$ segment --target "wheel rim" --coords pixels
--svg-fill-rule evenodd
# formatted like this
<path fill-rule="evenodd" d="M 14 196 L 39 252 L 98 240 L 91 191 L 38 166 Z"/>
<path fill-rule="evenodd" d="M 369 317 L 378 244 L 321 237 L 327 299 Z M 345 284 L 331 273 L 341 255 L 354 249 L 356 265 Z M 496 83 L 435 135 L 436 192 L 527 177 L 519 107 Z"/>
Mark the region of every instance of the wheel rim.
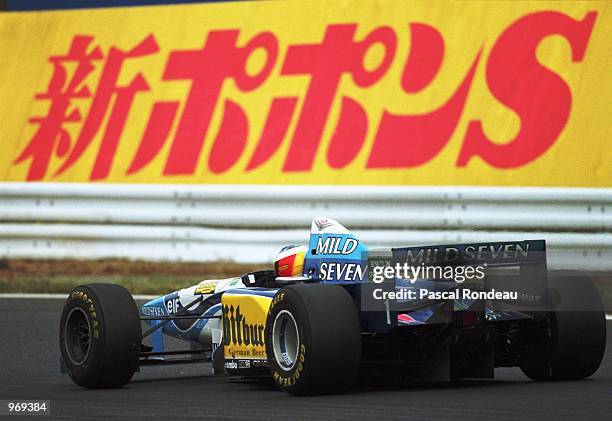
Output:
<path fill-rule="evenodd" d="M 274 321 L 272 334 L 273 338 L 273 349 L 275 360 L 283 370 L 288 371 L 292 369 L 296 363 L 300 341 L 298 328 L 294 318 L 290 312 L 286 310 L 282 310 L 276 317 Z"/>
<path fill-rule="evenodd" d="M 71 310 L 66 319 L 64 331 L 64 339 L 67 355 L 71 362 L 76 365 L 82 364 L 87 358 L 91 344 L 91 328 L 89 320 L 84 310 L 78 307 Z"/>

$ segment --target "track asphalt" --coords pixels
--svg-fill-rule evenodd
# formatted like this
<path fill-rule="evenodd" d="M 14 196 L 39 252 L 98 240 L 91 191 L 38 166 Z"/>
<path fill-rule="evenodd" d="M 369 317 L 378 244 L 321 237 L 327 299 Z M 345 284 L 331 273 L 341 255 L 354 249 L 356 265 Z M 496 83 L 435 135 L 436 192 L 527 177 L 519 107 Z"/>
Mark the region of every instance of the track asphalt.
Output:
<path fill-rule="evenodd" d="M 223 377 L 212 377 L 209 364 L 185 365 L 170 367 L 144 367 L 125 388 L 117 390 L 84 390 L 73 384 L 68 377 L 59 372 L 58 326 L 63 301 L 56 299 L 17 299 L 1 298 L 0 303 L 0 400 L 50 400 L 51 417 L 67 419 L 101 418 L 140 419 L 179 419 L 195 417 L 219 420 L 228 419 L 281 419 L 285 420 L 312 419 L 346 420 L 371 419 L 505 419 L 514 421 L 524 419 L 610 419 L 612 412 L 612 321 L 607 321 L 608 337 L 606 356 L 598 372 L 589 380 L 570 382 L 536 383 L 529 380 L 517 369 L 496 369 L 496 380 L 472 380 L 432 385 L 412 385 L 400 388 L 364 387 L 345 395 L 310 397 L 293 397 L 278 391 L 270 381 L 245 381 Z"/>

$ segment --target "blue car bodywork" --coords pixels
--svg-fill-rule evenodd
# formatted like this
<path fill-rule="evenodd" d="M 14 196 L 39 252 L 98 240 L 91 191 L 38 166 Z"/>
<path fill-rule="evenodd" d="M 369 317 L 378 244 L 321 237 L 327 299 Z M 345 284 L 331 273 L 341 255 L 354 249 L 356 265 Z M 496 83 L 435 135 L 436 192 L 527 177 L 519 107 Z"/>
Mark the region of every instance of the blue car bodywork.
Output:
<path fill-rule="evenodd" d="M 391 265 L 408 262 L 414 266 L 428 267 L 435 266 L 485 265 L 493 272 L 510 268 L 519 274 L 503 278 L 505 288 L 510 278 L 524 283 L 515 288 L 522 296 L 538 298 L 528 303 L 493 302 L 456 296 L 451 299 L 422 299 L 416 291 L 427 291 L 439 293 L 457 291 L 465 285 L 455 279 L 404 279 L 396 277 L 379 284 L 372 282 L 371 271 L 374 252 L 339 223 L 326 217 L 313 220 L 301 282 L 339 284 L 350 293 L 359 311 L 364 341 L 386 337 L 391 344 L 399 334 L 427 335 L 448 326 L 473 327 L 474 334 L 490 335 L 492 322 L 511 330 L 512 323 L 533 320 L 535 308 L 545 300 L 542 294 L 546 286 L 545 242 L 540 240 L 505 243 L 488 243 L 396 248 L 383 251 Z M 269 306 L 277 293 L 287 282 L 275 280 L 273 271 L 260 271 L 229 279 L 204 281 L 192 287 L 170 293 L 148 302 L 140 307 L 141 318 L 150 325 L 151 346 L 142 352 L 141 365 L 186 360 L 213 360 L 215 372 L 243 373 L 264 372 L 268 362 L 262 335 Z M 171 353 L 164 345 L 165 334 L 190 343 L 190 351 Z M 371 300 L 374 295 L 383 292 L 416 292 L 417 298 Z M 479 284 L 480 289 L 500 286 L 500 275 L 492 274 Z M 364 359 L 376 360 L 377 351 L 367 351 L 378 346 L 365 344 Z M 481 376 L 490 377 L 493 367 L 475 369 Z M 476 351 L 486 354 L 492 352 L 492 345 Z M 524 287 L 526 276 L 530 285 Z M 459 344 L 462 338 L 454 338 Z"/>

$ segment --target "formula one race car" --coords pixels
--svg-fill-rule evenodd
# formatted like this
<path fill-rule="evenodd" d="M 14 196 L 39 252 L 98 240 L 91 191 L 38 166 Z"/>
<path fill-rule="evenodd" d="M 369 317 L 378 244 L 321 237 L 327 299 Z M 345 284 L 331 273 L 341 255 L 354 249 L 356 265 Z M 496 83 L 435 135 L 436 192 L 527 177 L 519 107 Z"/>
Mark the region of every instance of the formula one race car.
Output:
<path fill-rule="evenodd" d="M 249 273 L 233 279 L 211 280 L 159 297 L 138 308 L 129 292 L 118 285 L 96 284 L 79 286 L 67 297 L 61 319 L 59 336 L 63 369 L 77 385 L 89 388 L 114 388 L 126 385 L 140 366 L 211 361 L 214 373 L 248 377 L 261 375 L 272 376 L 279 388 L 294 395 L 332 393 L 345 391 L 367 372 L 398 376 L 404 380 L 443 381 L 461 378 L 492 378 L 496 367 L 519 366 L 528 377 L 537 381 L 579 379 L 591 376 L 601 364 L 606 342 L 605 316 L 599 295 L 590 281 L 568 276 L 548 280 L 544 240 L 396 248 L 388 250 L 370 250 L 336 220 L 317 217 L 313 222 L 308 247 L 289 246 L 280 251 L 274 270 Z M 164 334 L 184 340 L 190 348 L 176 351 L 164 349 Z"/>

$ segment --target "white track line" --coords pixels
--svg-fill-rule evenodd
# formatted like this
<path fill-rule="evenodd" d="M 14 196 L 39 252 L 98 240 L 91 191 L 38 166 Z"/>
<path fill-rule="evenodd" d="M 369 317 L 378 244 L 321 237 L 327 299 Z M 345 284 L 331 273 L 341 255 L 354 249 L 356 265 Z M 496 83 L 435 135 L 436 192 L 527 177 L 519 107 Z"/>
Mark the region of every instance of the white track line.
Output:
<path fill-rule="evenodd" d="M 56 294 L 34 293 L 0 293 L 0 299 L 62 299 L 66 299 L 69 294 Z M 160 297 L 155 295 L 133 295 L 133 298 L 137 300 L 149 300 Z"/>

